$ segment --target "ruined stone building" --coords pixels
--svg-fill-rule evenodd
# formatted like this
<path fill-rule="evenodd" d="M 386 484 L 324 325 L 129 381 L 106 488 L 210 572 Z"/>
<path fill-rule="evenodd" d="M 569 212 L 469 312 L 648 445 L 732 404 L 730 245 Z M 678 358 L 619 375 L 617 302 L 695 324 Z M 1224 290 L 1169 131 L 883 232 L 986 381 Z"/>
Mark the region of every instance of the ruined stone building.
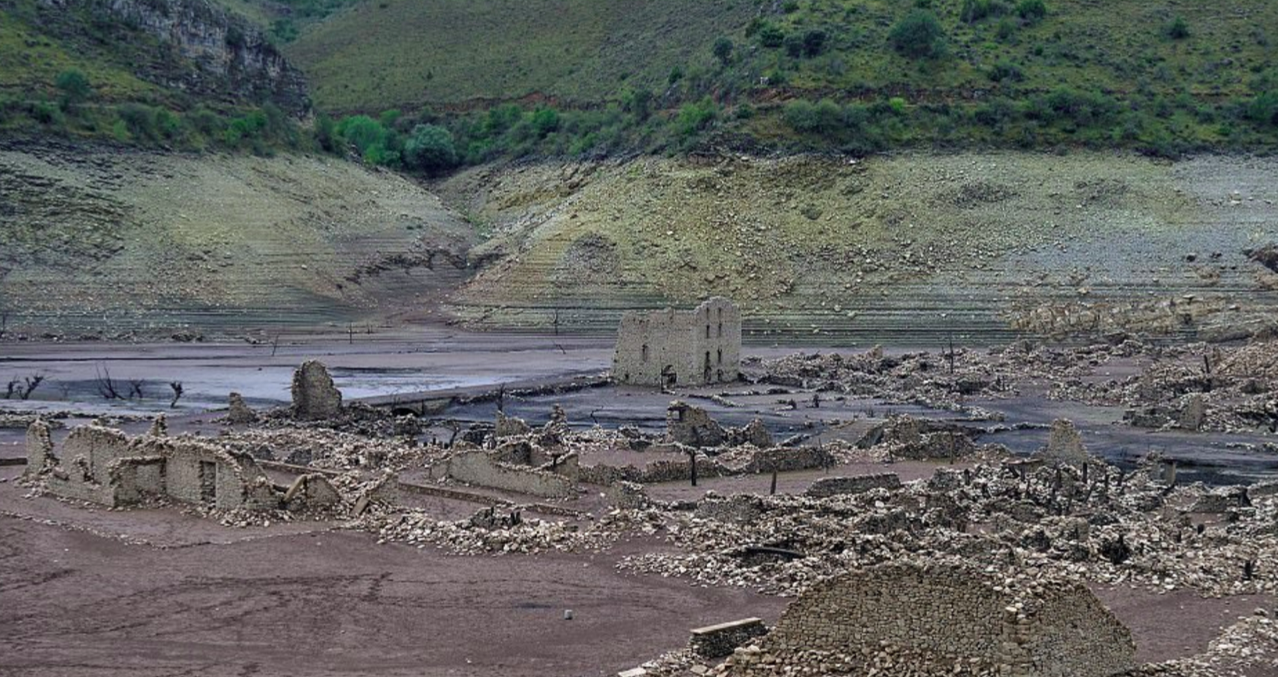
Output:
<path fill-rule="evenodd" d="M 71 431 L 59 450 L 54 447 L 47 424 L 38 420 L 28 428 L 26 477 L 41 481 L 46 490 L 58 496 L 115 507 L 161 498 L 225 509 L 315 508 L 340 502 L 340 496 L 322 475 L 303 475 L 287 490 L 273 484 L 252 456 L 193 438 L 174 438 L 150 434 L 131 438 L 120 430 L 94 425 L 79 426 Z"/>
<path fill-rule="evenodd" d="M 738 378 L 741 346 L 741 319 L 739 310 L 730 300 L 715 296 L 689 311 L 667 309 L 655 311 L 627 311 L 621 319 L 611 375 L 620 383 L 655 386 L 681 384 L 699 385 L 734 381 Z"/>

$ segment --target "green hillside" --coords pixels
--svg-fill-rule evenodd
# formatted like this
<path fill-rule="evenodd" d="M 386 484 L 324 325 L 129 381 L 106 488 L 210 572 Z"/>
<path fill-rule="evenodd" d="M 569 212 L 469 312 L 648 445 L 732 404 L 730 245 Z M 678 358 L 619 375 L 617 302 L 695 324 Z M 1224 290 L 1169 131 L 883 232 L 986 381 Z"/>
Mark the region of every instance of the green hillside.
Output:
<path fill-rule="evenodd" d="M 1278 132 L 1277 4 L 1238 0 L 1213 3 L 1073 0 L 821 0 L 600 3 L 583 0 L 381 1 L 360 3 L 308 28 L 284 50 L 307 74 L 318 107 L 337 113 L 432 110 L 450 125 L 464 157 L 485 159 L 492 153 L 466 153 L 472 143 L 517 154 L 684 148 L 687 135 L 718 145 L 860 152 L 921 145 L 1039 148 L 1062 145 L 1123 146 L 1167 155 L 1202 149 L 1273 149 Z M 476 137 L 473 114 L 507 103 L 569 111 L 614 112 L 614 119 L 562 125 L 539 138 L 504 138 L 488 129 Z M 658 121 L 691 128 L 691 134 L 653 133 L 647 110 L 659 112 Z M 643 102 L 641 114 L 633 114 L 636 94 Z"/>
<path fill-rule="evenodd" d="M 601 101 L 630 86 L 653 87 L 666 80 L 674 66 L 711 62 L 710 47 L 717 36 L 742 29 L 757 11 L 755 0 L 633 0 L 621 3 L 590 0 L 439 0 L 426 3 L 410 0 L 383 0 L 363 3 L 308 30 L 285 52 L 308 73 L 316 100 L 325 109 L 350 111 L 458 103 L 474 100 L 505 101 L 541 96 L 579 103 Z"/>
<path fill-rule="evenodd" d="M 304 81 L 260 31 L 244 18 L 199 0 L 176 0 L 162 4 L 141 0 L 66 0 L 57 4 L 32 0 L 0 0 L 0 134 L 10 137 L 60 136 L 75 139 L 103 139 L 136 145 L 185 149 L 296 146 L 301 138 L 292 117 L 309 110 Z"/>

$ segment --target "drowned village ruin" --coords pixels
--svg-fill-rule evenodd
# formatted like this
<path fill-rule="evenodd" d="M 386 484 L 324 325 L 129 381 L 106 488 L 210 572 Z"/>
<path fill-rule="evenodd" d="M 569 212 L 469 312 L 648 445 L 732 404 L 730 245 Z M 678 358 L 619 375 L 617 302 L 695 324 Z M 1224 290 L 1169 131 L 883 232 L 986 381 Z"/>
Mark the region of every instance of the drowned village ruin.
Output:
<path fill-rule="evenodd" d="M 0 483 L 0 507 L 38 517 L 42 511 L 132 541 L 154 537 L 155 521 L 185 517 L 232 534 L 251 531 L 263 554 L 304 538 L 307 567 L 322 572 L 331 546 L 341 578 L 368 564 L 383 583 L 363 584 L 330 613 L 431 628 L 395 652 L 432 651 L 424 667 L 463 670 L 473 661 L 491 661 L 467 674 L 772 675 L 1105 677 L 1267 675 L 1278 665 L 1278 484 L 1265 459 L 1278 452 L 1278 341 L 1261 339 L 1235 345 L 1162 345 L 1131 338 L 1070 347 L 1024 341 L 1005 346 L 912 351 L 866 350 L 798 353 L 766 360 L 742 354 L 741 312 L 727 299 L 712 298 L 691 310 L 627 314 L 620 322 L 609 385 L 601 379 L 464 390 L 410 411 L 399 401 L 347 398 L 325 363 L 307 359 L 294 370 L 285 406 L 265 406 L 232 392 L 223 411 L 132 420 L 69 421 L 45 414 L 6 414 L 6 425 L 25 428 L 24 466 Z M 504 651 L 450 658 L 428 638 L 465 627 L 468 606 L 484 606 L 482 623 L 446 643 L 481 646 L 490 632 L 506 637 Z M 1255 460 L 1256 476 L 1211 474 L 1182 454 L 1186 449 Z M 279 622 L 244 614 L 240 632 L 270 632 Z M 482 577 L 484 588 L 465 591 L 466 605 L 449 603 L 452 587 Z M 1145 445 L 1131 456 L 1106 452 L 1134 435 Z M 384 628 L 354 649 L 375 657 Z M 1017 419 L 1028 403 L 1042 417 Z M 345 548 L 328 545 L 347 536 L 359 539 Z"/>
<path fill-rule="evenodd" d="M 714 297 L 687 311 L 668 309 L 653 311 L 627 311 L 621 319 L 611 375 L 620 383 L 655 386 L 696 385 L 733 382 L 738 378 L 741 346 L 741 315 L 735 304 L 721 297 Z"/>

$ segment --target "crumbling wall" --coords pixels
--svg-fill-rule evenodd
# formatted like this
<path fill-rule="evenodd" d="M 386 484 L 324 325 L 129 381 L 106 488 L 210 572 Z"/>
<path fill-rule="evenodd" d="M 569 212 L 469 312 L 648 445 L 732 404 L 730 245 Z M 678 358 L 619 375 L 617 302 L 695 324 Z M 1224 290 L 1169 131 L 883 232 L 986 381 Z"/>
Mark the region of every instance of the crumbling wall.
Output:
<path fill-rule="evenodd" d="M 624 481 L 618 481 L 609 485 L 605 492 L 605 500 L 610 507 L 618 509 L 641 509 L 647 506 L 650 502 L 642 485 L 636 483 Z"/>
<path fill-rule="evenodd" d="M 311 473 L 297 477 L 283 497 L 282 501 L 289 510 L 302 510 L 331 507 L 341 503 L 341 495 L 323 474 L 317 473 Z"/>
<path fill-rule="evenodd" d="M 727 299 L 715 296 L 690 311 L 661 310 L 644 312 L 629 311 L 622 315 L 612 370 L 613 378 L 622 383 L 655 386 L 679 384 L 704 384 L 736 381 L 740 366 L 741 322 L 739 309 Z"/>
<path fill-rule="evenodd" d="M 31 476 L 40 475 L 56 467 L 58 463 L 51 437 L 50 427 L 44 420 L 37 418 L 28 427 L 26 437 L 26 446 L 27 464 L 23 475 Z"/>
<path fill-rule="evenodd" d="M 670 404 L 667 410 L 667 434 L 671 441 L 693 447 L 718 447 L 726 441 L 726 432 L 704 409 L 676 400 Z"/>
<path fill-rule="evenodd" d="M 45 433 L 38 428 L 29 432 L 29 456 L 40 457 L 44 469 L 34 471 L 44 480 L 46 488 L 56 495 L 113 506 L 133 504 L 151 497 L 165 496 L 184 502 L 210 504 L 218 508 L 273 509 L 279 507 L 281 495 L 249 454 L 230 451 L 201 440 L 160 436 L 150 434 L 131 439 L 121 431 L 94 425 L 74 428 L 64 442 L 60 455 L 65 462 L 59 461 Z"/>
<path fill-rule="evenodd" d="M 951 675 L 959 659 L 971 668 L 999 669 L 1006 674 L 1061 677 L 1102 677 L 1133 665 L 1135 648 L 1130 634 L 1081 583 L 1044 582 L 1040 595 L 1015 597 L 981 572 L 966 567 L 896 563 L 851 572 L 814 585 L 790 605 L 764 641 L 764 649 L 782 663 L 801 650 L 829 651 L 866 666 L 888 646 L 899 665 L 909 665 L 913 675 Z"/>
<path fill-rule="evenodd" d="M 532 433 L 532 428 L 522 419 L 515 417 L 508 417 L 503 412 L 499 411 L 496 416 L 496 421 L 494 435 L 498 438 L 526 435 Z"/>
<path fill-rule="evenodd" d="M 898 476 L 895 472 L 855 477 L 837 477 L 821 478 L 815 481 L 805 492 L 806 497 L 823 498 L 831 496 L 857 494 L 880 488 L 891 490 L 900 489 L 902 485 Z"/>
<path fill-rule="evenodd" d="M 786 472 L 831 467 L 837 462 L 832 454 L 823 448 L 812 446 L 800 446 L 798 447 L 778 447 L 760 450 L 751 456 L 750 461 L 738 469 L 741 474 L 755 474 L 770 473 L 774 470 L 778 472 Z"/>
<path fill-rule="evenodd" d="M 1048 444 L 1042 449 L 1034 454 L 1034 458 L 1041 459 L 1053 464 L 1058 464 L 1062 463 L 1079 466 L 1086 464 L 1091 458 L 1084 446 L 1080 435 L 1072 422 L 1067 419 L 1056 419 L 1051 426 Z"/>
<path fill-rule="evenodd" d="M 241 394 L 237 392 L 231 392 L 228 397 L 228 412 L 225 418 L 226 422 L 232 424 L 251 424 L 257 420 L 257 415 L 245 402 Z"/>
<path fill-rule="evenodd" d="M 442 464 L 447 476 L 466 483 L 547 498 L 566 498 L 576 494 L 576 482 L 565 476 L 528 467 L 519 467 L 497 461 L 486 452 L 477 450 L 455 454 Z"/>
<path fill-rule="evenodd" d="M 63 443 L 60 455 L 64 469 L 69 464 L 78 464 L 77 459 L 82 458 L 87 462 L 88 473 L 92 482 L 103 483 L 108 479 L 108 465 L 118 459 L 132 455 L 129 448 L 129 438 L 121 431 L 96 425 L 87 425 L 74 428 Z"/>
<path fill-rule="evenodd" d="M 1032 674 L 1048 677 L 1098 677 L 1114 674 L 1132 667 L 1134 662 L 1135 645 L 1130 632 L 1096 597 L 1079 584 L 1073 586 L 1050 588 L 1040 597 L 1023 648 L 1035 670 Z"/>
<path fill-rule="evenodd" d="M 754 453 L 743 463 L 730 465 L 718 460 L 700 456 L 696 459 L 698 476 L 704 478 L 737 475 L 770 473 L 774 468 L 779 472 L 829 467 L 835 463 L 834 457 L 826 450 L 816 447 L 765 448 Z M 601 464 L 579 467 L 579 481 L 605 486 L 621 480 L 643 484 L 691 480 L 691 464 L 685 459 L 672 459 L 666 458 L 650 462 L 641 468 L 633 465 L 615 466 Z"/>
<path fill-rule="evenodd" d="M 294 373 L 291 389 L 294 416 L 303 419 L 323 419 L 339 416 L 342 410 L 342 394 L 334 385 L 333 381 L 325 365 L 317 360 L 307 360 Z"/>
<path fill-rule="evenodd" d="M 109 483 L 113 492 L 112 506 L 125 505 L 140 503 L 150 499 L 158 498 L 164 495 L 166 458 L 158 456 L 139 456 L 120 459 L 111 466 Z"/>
<path fill-rule="evenodd" d="M 712 659 L 728 656 L 737 648 L 744 645 L 755 638 L 763 635 L 768 631 L 761 619 L 752 617 L 745 619 L 694 629 L 690 633 L 689 649 L 695 655 L 703 658 Z"/>

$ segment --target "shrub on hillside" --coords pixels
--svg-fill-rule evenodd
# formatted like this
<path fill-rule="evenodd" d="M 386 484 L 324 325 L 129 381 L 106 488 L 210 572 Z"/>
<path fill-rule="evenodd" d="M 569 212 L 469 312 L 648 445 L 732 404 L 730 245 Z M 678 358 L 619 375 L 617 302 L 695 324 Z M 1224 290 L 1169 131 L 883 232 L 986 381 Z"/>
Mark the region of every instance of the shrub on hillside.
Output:
<path fill-rule="evenodd" d="M 1166 29 L 1167 36 L 1173 40 L 1182 40 L 1190 37 L 1190 29 L 1185 19 L 1181 16 L 1176 16 Z"/>
<path fill-rule="evenodd" d="M 963 0 L 960 10 L 960 20 L 965 23 L 974 24 L 988 17 L 1004 15 L 1009 8 L 1000 0 Z"/>
<path fill-rule="evenodd" d="M 720 62 L 722 66 L 727 66 L 730 62 L 734 47 L 733 43 L 729 38 L 721 36 L 715 42 L 712 49 L 713 54 Z"/>
<path fill-rule="evenodd" d="M 757 32 L 760 45 L 766 48 L 774 49 L 782 46 L 785 39 L 785 34 L 780 28 L 773 24 L 769 23 L 765 23 Z"/>
<path fill-rule="evenodd" d="M 1031 24 L 1036 23 L 1044 19 L 1047 14 L 1047 9 L 1044 0 L 1022 0 L 1017 6 L 1017 13 L 1022 19 Z"/>
<path fill-rule="evenodd" d="M 802 43 L 805 56 L 810 57 L 818 56 L 824 51 L 827 40 L 827 35 L 825 31 L 818 29 L 813 29 L 808 31 L 804 34 Z"/>
<path fill-rule="evenodd" d="M 1248 118 L 1263 125 L 1278 127 L 1278 91 L 1260 93 L 1247 107 L 1246 114 Z"/>
<path fill-rule="evenodd" d="M 92 92 L 92 88 L 86 75 L 78 69 L 68 69 L 59 73 L 55 80 L 55 85 L 61 93 L 60 102 L 63 110 L 68 110 L 88 99 Z"/>
<path fill-rule="evenodd" d="M 686 137 L 691 136 L 708 127 L 716 118 L 718 114 L 718 107 L 712 100 L 707 97 L 698 102 L 688 103 L 681 107 L 674 121 L 675 128 L 679 135 Z"/>
<path fill-rule="evenodd" d="M 391 130 L 387 130 L 380 122 L 365 115 L 346 117 L 336 127 L 337 134 L 347 143 L 355 148 L 365 163 L 377 165 L 396 165 L 399 159 L 396 135 Z"/>
<path fill-rule="evenodd" d="M 944 32 L 936 16 L 929 11 L 916 8 L 895 24 L 888 37 L 892 45 L 899 53 L 912 58 L 935 58 L 944 54 Z"/>
<path fill-rule="evenodd" d="M 448 169 L 457 165 L 458 158 L 452 133 L 446 129 L 436 125 L 427 124 L 416 126 L 404 147 L 404 156 L 408 166 L 428 172 L 434 172 Z"/>

